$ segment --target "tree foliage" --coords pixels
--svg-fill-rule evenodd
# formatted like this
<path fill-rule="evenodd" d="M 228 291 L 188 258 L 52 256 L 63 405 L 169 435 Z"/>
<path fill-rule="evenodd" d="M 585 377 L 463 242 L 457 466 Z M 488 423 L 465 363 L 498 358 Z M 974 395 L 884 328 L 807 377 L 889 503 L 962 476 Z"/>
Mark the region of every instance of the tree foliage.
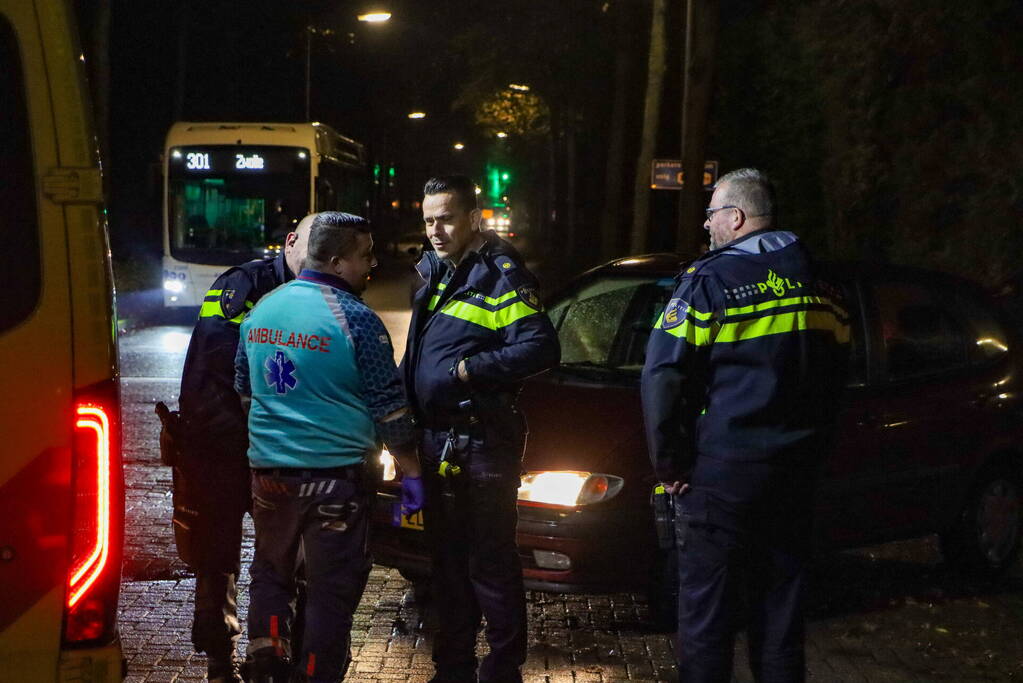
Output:
<path fill-rule="evenodd" d="M 1023 90 L 1012 85 L 1023 66 L 1017 39 L 1023 26 L 1023 6 L 1015 0 L 994 0 L 985 4 L 924 0 L 787 0 L 756 8 L 736 2 L 722 28 L 719 88 L 710 150 L 719 154 L 725 170 L 742 165 L 760 165 L 779 180 L 784 221 L 835 255 L 934 266 L 992 282 L 1017 269 L 1023 239 L 1016 225 L 1023 209 Z"/>
<path fill-rule="evenodd" d="M 536 137 L 546 135 L 550 130 L 550 112 L 546 102 L 533 93 L 503 89 L 492 93 L 487 97 L 478 100 L 474 114 L 475 121 L 487 134 L 492 135 L 502 132 L 523 137 Z"/>

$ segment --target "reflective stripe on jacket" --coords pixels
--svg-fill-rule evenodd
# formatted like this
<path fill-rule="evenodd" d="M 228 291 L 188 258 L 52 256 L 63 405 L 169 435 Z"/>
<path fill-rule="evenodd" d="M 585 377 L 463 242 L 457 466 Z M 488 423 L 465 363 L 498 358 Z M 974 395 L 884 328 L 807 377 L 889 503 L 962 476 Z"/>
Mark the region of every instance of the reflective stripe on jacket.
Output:
<path fill-rule="evenodd" d="M 426 252 L 416 266 L 424 282 L 415 295 L 407 345 L 402 367 L 407 391 L 419 418 L 427 425 L 443 425 L 459 414 L 459 403 L 469 398 L 471 392 L 516 394 L 523 379 L 555 366 L 561 356 L 556 333 L 538 298 L 536 281 L 512 246 L 491 231 L 485 231 L 482 248 L 466 255 L 446 283 L 444 278 L 447 268 L 433 251 Z M 463 358 L 470 378 L 470 383 L 460 381 L 453 370 Z"/>
<path fill-rule="evenodd" d="M 705 255 L 680 272 L 673 295 L 651 332 L 642 379 L 642 397 L 649 450 L 657 476 L 664 481 L 675 480 L 690 471 L 698 455 L 725 461 L 776 462 L 820 448 L 832 425 L 836 400 L 846 370 L 842 349 L 849 339 L 848 317 L 840 292 L 816 277 L 807 252 L 793 233 L 761 230 Z"/>
<path fill-rule="evenodd" d="M 186 431 L 185 436 L 188 444 L 214 451 L 244 452 L 247 442 L 246 420 L 234 387 L 234 361 L 239 338 L 239 326 L 244 316 L 265 294 L 294 277 L 287 267 L 282 254 L 271 260 L 255 260 L 229 269 L 219 276 L 206 294 L 190 340 L 183 369 L 179 404 Z"/>

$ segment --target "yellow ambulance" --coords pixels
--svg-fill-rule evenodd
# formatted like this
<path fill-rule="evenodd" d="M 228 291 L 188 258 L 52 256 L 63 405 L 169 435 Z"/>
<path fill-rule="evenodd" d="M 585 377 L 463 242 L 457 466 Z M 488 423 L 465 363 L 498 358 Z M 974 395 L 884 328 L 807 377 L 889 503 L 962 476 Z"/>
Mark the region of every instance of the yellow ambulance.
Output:
<path fill-rule="evenodd" d="M 113 292 L 97 146 L 87 102 L 83 59 L 68 4 L 61 0 L 0 0 L 0 223 L 5 255 L 0 271 L 0 479 L 0 683 L 105 682 L 123 680 L 124 666 L 116 626 L 123 534 L 123 484 L 120 447 L 120 414 Z"/>

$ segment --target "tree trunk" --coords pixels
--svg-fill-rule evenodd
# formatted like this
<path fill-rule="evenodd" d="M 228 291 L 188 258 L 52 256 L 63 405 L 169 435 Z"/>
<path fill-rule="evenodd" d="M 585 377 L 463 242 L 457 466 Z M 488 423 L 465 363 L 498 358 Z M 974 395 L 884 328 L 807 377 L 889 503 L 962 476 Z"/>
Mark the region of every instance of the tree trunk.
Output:
<path fill-rule="evenodd" d="M 631 51 L 624 37 L 626 32 L 620 28 L 618 44 L 616 52 L 610 135 L 605 173 L 604 208 L 601 218 L 601 255 L 604 261 L 618 256 L 622 247 L 621 218 L 623 168 L 625 161 L 625 134 L 628 93 L 628 85 L 631 62 Z M 622 18 L 626 9 L 619 9 Z"/>
<path fill-rule="evenodd" d="M 716 41 L 719 21 L 718 0 L 687 0 L 686 33 L 683 72 L 682 128 L 681 133 L 682 148 L 681 153 L 684 183 L 681 190 L 676 237 L 676 251 L 688 257 L 695 257 L 699 252 L 702 238 L 703 210 L 705 206 L 703 179 L 706 151 L 707 126 L 713 91 Z"/>
<path fill-rule="evenodd" d="M 650 170 L 656 143 L 663 83 L 666 64 L 666 18 L 667 0 L 653 0 L 647 86 L 640 151 L 637 157 L 633 207 L 633 221 L 630 246 L 631 253 L 641 253 L 647 249 L 649 230 L 650 202 Z"/>
<path fill-rule="evenodd" d="M 576 185 L 576 145 L 574 116 L 570 115 L 565 130 L 565 142 L 566 148 L 565 152 L 566 180 L 565 186 L 566 198 L 566 250 L 572 263 L 579 263 L 582 255 L 578 253 L 578 232 Z"/>

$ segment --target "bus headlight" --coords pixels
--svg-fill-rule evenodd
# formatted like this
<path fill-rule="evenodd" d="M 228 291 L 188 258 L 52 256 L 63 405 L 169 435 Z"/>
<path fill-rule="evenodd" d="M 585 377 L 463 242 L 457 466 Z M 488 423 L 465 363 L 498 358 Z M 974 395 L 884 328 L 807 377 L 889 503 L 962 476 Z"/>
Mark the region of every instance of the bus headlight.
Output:
<path fill-rule="evenodd" d="M 544 471 L 540 472 L 528 472 L 522 477 L 518 495 L 518 501 L 530 503 L 567 506 L 587 505 L 609 500 L 619 493 L 625 483 L 622 478 L 607 474 L 573 471 Z"/>
<path fill-rule="evenodd" d="M 172 279 L 168 279 L 164 281 L 164 289 L 172 293 L 177 294 L 182 292 L 184 288 L 184 282 L 180 280 Z"/>

